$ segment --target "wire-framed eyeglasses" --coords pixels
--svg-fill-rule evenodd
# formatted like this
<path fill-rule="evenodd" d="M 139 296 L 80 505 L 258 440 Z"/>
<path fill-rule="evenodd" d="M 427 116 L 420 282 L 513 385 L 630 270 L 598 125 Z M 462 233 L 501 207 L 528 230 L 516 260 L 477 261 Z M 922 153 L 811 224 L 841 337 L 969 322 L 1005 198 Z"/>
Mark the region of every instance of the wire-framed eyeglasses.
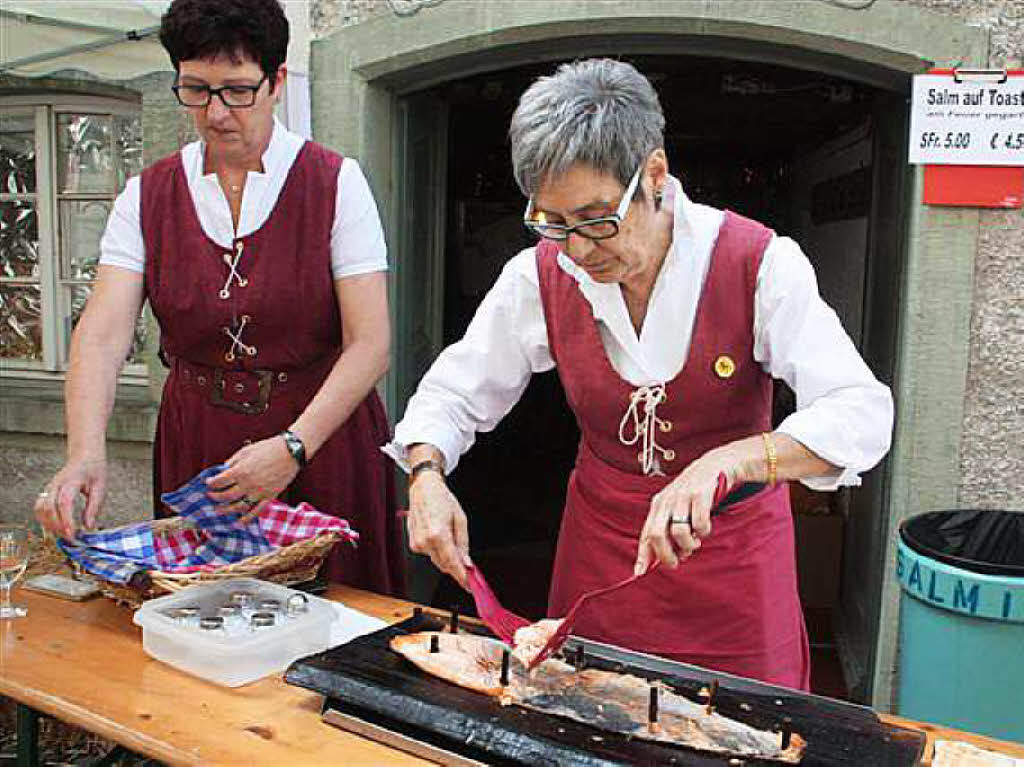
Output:
<path fill-rule="evenodd" d="M 225 107 L 235 109 L 252 107 L 256 101 L 257 94 L 268 75 L 264 74 L 258 83 L 254 85 L 233 84 L 214 88 L 204 84 L 176 84 L 170 87 L 181 105 L 188 107 L 207 107 L 215 95 L 220 98 Z"/>
<path fill-rule="evenodd" d="M 615 213 L 609 216 L 585 220 L 570 226 L 565 224 L 548 222 L 543 211 L 534 215 L 532 197 L 529 201 L 524 216 L 524 224 L 532 232 L 542 238 L 559 241 L 566 241 L 571 233 L 593 240 L 602 240 L 616 236 L 625 217 L 639 182 L 643 165 L 641 165 L 634 174 L 628 185 Z"/>

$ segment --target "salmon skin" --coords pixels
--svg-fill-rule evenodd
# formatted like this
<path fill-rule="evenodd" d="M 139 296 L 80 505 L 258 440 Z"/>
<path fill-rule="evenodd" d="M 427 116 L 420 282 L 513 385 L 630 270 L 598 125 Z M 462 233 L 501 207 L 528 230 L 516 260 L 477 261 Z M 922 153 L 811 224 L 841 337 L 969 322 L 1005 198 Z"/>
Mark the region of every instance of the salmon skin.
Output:
<path fill-rule="evenodd" d="M 494 697 L 504 705 L 512 704 L 575 720 L 605 730 L 628 736 L 730 756 L 764 759 L 793 764 L 801 762 L 807 744 L 799 734 L 792 733 L 788 747 L 782 749 L 782 734 L 757 729 L 707 710 L 705 706 L 676 693 L 666 684 L 658 682 L 658 720 L 652 724 L 648 719 L 651 682 L 636 676 L 590 668 L 577 672 L 573 666 L 555 658 L 546 659 L 531 673 L 519 662 L 510 663 L 507 686 L 501 683 L 502 656 L 505 645 L 494 639 L 464 633 L 421 632 L 393 637 L 390 647 L 427 673 L 459 686 Z M 432 637 L 437 637 L 437 652 L 431 652 Z"/>

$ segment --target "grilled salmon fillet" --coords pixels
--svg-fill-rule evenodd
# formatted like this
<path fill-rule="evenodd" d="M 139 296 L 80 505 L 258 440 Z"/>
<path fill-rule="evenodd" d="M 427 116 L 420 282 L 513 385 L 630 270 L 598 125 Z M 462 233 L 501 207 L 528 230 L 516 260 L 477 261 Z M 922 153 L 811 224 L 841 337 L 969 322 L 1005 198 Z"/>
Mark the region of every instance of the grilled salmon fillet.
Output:
<path fill-rule="evenodd" d="M 707 711 L 707 707 L 676 693 L 665 683 L 653 682 L 659 689 L 657 723 L 648 722 L 648 707 L 652 682 L 639 677 L 591 668 L 577 672 L 573 666 L 554 658 L 545 659 L 531 674 L 519 663 L 511 663 L 507 686 L 501 683 L 503 644 L 496 640 L 474 635 L 442 632 L 421 632 L 394 637 L 390 642 L 392 648 L 424 671 L 446 681 L 499 699 L 502 704 L 513 704 L 574 720 L 619 734 L 730 756 L 765 759 L 794 764 L 800 762 L 807 744 L 800 735 L 793 733 L 787 748 L 782 749 L 782 734 L 757 729 L 738 721 Z M 437 637 L 437 652 L 430 652 L 432 637 Z"/>
<path fill-rule="evenodd" d="M 525 666 L 529 666 L 530 662 L 543 650 L 547 643 L 562 624 L 563 619 L 544 619 L 516 630 L 513 639 L 512 655 L 516 658 Z"/>

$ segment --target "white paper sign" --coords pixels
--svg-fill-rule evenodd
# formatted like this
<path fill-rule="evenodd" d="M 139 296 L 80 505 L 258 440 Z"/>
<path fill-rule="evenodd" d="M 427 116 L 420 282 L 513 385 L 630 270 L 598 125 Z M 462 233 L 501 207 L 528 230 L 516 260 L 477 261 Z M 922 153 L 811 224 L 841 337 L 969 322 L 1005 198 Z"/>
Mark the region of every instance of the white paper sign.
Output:
<path fill-rule="evenodd" d="M 920 164 L 1024 166 L 1024 76 L 1008 76 L 1004 82 L 986 81 L 965 77 L 959 82 L 951 75 L 919 75 L 914 77 L 910 127 L 909 162 Z"/>

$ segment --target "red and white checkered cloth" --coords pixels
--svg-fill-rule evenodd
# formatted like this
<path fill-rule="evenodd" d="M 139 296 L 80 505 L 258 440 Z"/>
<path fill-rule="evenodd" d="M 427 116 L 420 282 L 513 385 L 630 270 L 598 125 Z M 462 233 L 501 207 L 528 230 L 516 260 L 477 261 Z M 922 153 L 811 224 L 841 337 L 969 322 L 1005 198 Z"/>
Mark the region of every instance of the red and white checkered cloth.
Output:
<path fill-rule="evenodd" d="M 156 569 L 168 572 L 187 573 L 210 570 L 254 556 L 265 554 L 326 532 L 336 532 L 342 540 L 355 544 L 359 537 L 346 520 L 329 516 L 304 503 L 294 508 L 278 501 L 272 501 L 254 518 L 247 518 L 248 512 L 223 513 L 217 509 L 227 503 L 211 499 L 206 480 L 224 469 L 223 464 L 205 469 L 178 490 L 162 494 L 161 499 L 189 524 L 172 531 L 155 530 L 152 523 L 138 523 L 96 532 L 84 531 L 73 541 L 58 541 L 65 553 L 87 571 L 107 580 L 126 584 L 138 572 Z"/>
<path fill-rule="evenodd" d="M 245 537 L 251 542 L 265 541 L 267 545 L 261 545 L 251 554 L 262 554 L 305 540 L 326 532 L 337 532 L 343 541 L 355 544 L 360 536 L 346 520 L 323 514 L 304 501 L 294 508 L 280 501 L 270 501 L 258 515 L 244 526 L 250 534 Z M 221 556 L 204 562 L 203 548 L 209 544 L 210 533 L 200 528 L 183 527 L 172 531 L 155 533 L 153 545 L 159 569 L 168 572 L 186 573 L 208 571 L 228 563 Z"/>
<path fill-rule="evenodd" d="M 261 532 L 274 547 L 287 546 L 330 530 L 338 533 L 343 541 L 354 543 L 358 541 L 359 535 L 349 524 L 347 520 L 329 516 L 318 511 L 305 501 L 293 508 L 279 501 L 270 501 L 258 517 Z"/>

